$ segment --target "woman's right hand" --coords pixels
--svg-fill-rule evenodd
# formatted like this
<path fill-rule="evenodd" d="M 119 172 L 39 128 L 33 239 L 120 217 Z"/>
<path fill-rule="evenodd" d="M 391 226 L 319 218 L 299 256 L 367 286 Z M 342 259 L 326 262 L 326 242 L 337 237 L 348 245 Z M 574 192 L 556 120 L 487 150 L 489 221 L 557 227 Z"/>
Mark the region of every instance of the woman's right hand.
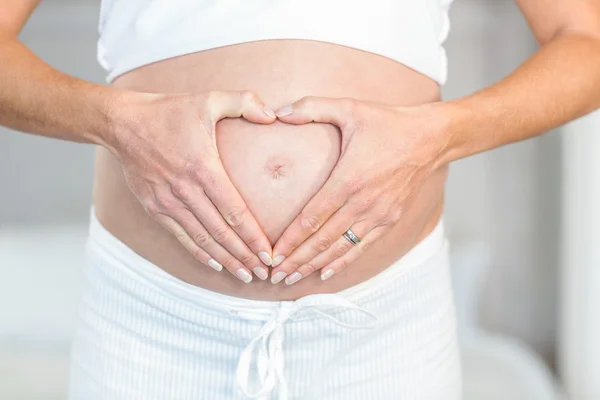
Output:
<path fill-rule="evenodd" d="M 225 171 L 217 149 L 215 127 L 219 120 L 230 117 L 242 117 L 254 123 L 269 124 L 275 121 L 275 115 L 253 92 L 211 91 L 197 94 L 158 94 L 131 92 L 119 92 L 118 98 L 109 106 L 110 139 L 106 141 L 106 146 L 121 162 L 128 185 L 150 215 L 177 238 L 188 251 L 201 262 L 219 271 L 224 267 L 242 281 L 248 283 L 252 280 L 252 271 L 262 280 L 269 275 L 264 265 L 270 265 L 272 248 L 269 241 Z"/>

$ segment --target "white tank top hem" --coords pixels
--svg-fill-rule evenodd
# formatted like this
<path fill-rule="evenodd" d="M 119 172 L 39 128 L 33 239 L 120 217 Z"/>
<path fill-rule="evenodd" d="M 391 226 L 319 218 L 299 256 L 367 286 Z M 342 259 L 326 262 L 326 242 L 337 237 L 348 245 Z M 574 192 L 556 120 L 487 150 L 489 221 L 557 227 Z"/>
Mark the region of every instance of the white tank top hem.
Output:
<path fill-rule="evenodd" d="M 98 60 L 108 74 L 107 81 L 111 82 L 117 77 L 136 68 L 162 60 L 214 48 L 262 40 L 291 39 L 320 41 L 344 46 L 380 55 L 402 63 L 443 85 L 447 79 L 447 59 L 443 44 L 449 32 L 449 20 L 448 13 L 452 0 L 380 0 L 373 2 L 330 0 L 303 0 L 300 4 L 291 0 L 265 0 L 257 1 L 235 0 L 174 1 L 168 0 L 103 0 L 99 27 Z"/>

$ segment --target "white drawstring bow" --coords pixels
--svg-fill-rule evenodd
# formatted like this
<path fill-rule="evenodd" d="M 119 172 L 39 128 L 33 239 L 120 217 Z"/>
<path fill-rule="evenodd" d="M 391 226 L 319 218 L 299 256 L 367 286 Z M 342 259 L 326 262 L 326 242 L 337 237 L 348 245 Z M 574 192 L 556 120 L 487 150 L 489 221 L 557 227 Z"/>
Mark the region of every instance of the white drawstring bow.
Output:
<path fill-rule="evenodd" d="M 252 399 L 263 399 L 270 395 L 278 388 L 280 400 L 289 400 L 287 383 L 284 376 L 284 359 L 283 354 L 284 324 L 292 315 L 302 309 L 309 309 L 325 317 L 340 326 L 351 329 L 369 329 L 374 327 L 377 321 L 377 317 L 368 311 L 363 309 L 336 294 L 318 294 L 306 296 L 295 301 L 284 301 L 273 318 L 269 319 L 261 328 L 255 337 L 243 351 L 239 361 L 236 376 L 237 385 L 244 395 Z M 369 323 L 355 325 L 346 323 L 338 317 L 333 311 L 337 307 L 359 311 L 372 319 Z M 252 356 L 256 352 L 256 375 L 252 376 Z M 252 392 L 251 386 L 258 386 L 258 389 Z M 244 315 L 247 313 L 237 313 L 237 315 Z M 253 318 L 251 313 L 247 316 Z M 253 385 L 252 382 L 259 382 Z"/>

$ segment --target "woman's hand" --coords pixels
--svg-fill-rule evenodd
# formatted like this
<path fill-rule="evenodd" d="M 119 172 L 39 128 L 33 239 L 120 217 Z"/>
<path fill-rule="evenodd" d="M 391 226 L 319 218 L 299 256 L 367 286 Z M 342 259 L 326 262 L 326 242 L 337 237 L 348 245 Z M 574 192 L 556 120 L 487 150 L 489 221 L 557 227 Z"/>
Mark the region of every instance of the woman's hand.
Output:
<path fill-rule="evenodd" d="M 321 279 L 328 279 L 359 257 L 361 253 L 402 219 L 411 202 L 429 176 L 440 167 L 436 163 L 445 146 L 444 135 L 444 121 L 431 114 L 428 106 L 404 108 L 349 99 L 334 99 L 314 97 L 306 97 L 275 112 L 281 121 L 293 124 L 305 124 L 311 122 L 331 123 L 339 127 L 342 135 L 341 155 L 329 178 L 283 234 L 274 247 L 272 282 L 276 283 L 286 277 L 285 281 L 289 286 L 317 270 L 321 270 Z M 357 245 L 342 236 L 349 228 L 361 240 Z"/>
<path fill-rule="evenodd" d="M 107 146 L 122 164 L 128 185 L 150 215 L 177 238 L 195 258 L 218 271 L 224 267 L 244 282 L 249 283 L 252 279 L 251 269 L 261 279 L 265 280 L 269 274 L 262 264 L 271 265 L 271 244 L 229 178 L 220 160 L 215 137 L 215 125 L 219 120 L 229 117 L 242 117 L 254 123 L 270 124 L 277 118 L 253 92 L 225 92 L 213 91 L 198 94 L 157 94 L 124 92 L 114 104 L 110 105 L 111 111 L 112 139 Z"/>

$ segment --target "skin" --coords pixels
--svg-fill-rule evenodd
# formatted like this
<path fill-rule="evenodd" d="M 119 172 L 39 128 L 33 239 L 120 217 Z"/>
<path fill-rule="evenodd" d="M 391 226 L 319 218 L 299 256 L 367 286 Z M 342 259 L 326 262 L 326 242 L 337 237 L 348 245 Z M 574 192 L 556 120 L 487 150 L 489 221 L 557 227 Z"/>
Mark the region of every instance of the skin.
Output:
<path fill-rule="evenodd" d="M 274 246 L 274 260 L 285 259 L 272 272 L 286 277 L 286 283 L 292 284 L 318 270 L 324 280 L 340 272 L 403 220 L 413 198 L 418 195 L 424 182 L 441 167 L 453 161 L 507 144 L 531 138 L 600 108 L 600 2 L 592 0 L 517 0 L 518 4 L 542 48 L 505 79 L 472 95 L 452 101 L 433 103 L 411 108 L 346 99 L 306 97 L 277 111 L 278 118 L 286 123 L 301 124 L 313 121 L 335 124 L 342 132 L 342 155 L 324 186 L 308 203 Z M 359 245 L 349 246 L 341 236 L 349 227 L 362 241 Z M 376 162 L 371 158 L 372 153 L 378 155 Z"/>
<path fill-rule="evenodd" d="M 439 87 L 434 81 L 395 61 L 376 55 L 326 43 L 301 40 L 273 40 L 247 43 L 212 49 L 154 63 L 124 74 L 113 82 L 114 87 L 124 90 L 164 93 L 196 92 L 208 87 L 220 90 L 254 89 L 270 107 L 276 108 L 308 94 L 332 97 L 357 97 L 367 101 L 381 101 L 408 106 L 439 101 Z M 274 285 L 268 280 L 255 279 L 248 285 L 229 275 L 213 271 L 198 262 L 174 240 L 145 212 L 129 189 L 119 161 L 106 149 L 97 147 L 94 203 L 98 219 L 106 229 L 141 256 L 180 280 L 213 291 L 238 297 L 265 300 L 293 300 L 313 293 L 334 293 L 364 281 L 384 270 L 400 258 L 435 227 L 441 216 L 446 169 L 442 169 L 428 181 L 414 207 L 386 238 L 381 240 L 344 272 L 324 282 L 315 274 L 291 286 L 283 284 Z M 277 121 L 269 125 L 258 125 L 239 118 L 221 120 L 216 127 L 217 146 L 227 173 L 271 242 L 275 242 L 316 192 L 322 187 L 339 159 L 341 140 L 340 130 L 332 124 L 314 123 L 295 125 Z M 339 65 L 353 67 L 340 70 Z"/>
<path fill-rule="evenodd" d="M 272 109 L 309 94 L 334 97 L 345 96 L 411 106 L 439 100 L 439 87 L 434 81 L 395 61 L 370 53 L 321 42 L 277 40 L 254 42 L 202 51 L 144 66 L 119 77 L 110 88 L 70 78 L 50 68 L 15 39 L 18 27 L 3 36 L 0 52 L 1 63 L 0 123 L 20 130 L 64 139 L 98 144 L 97 151 L 94 202 L 97 216 L 103 226 L 136 253 L 180 280 L 214 291 L 239 297 L 266 300 L 292 300 L 314 293 L 333 293 L 366 280 L 384 270 L 400 258 L 435 227 L 442 213 L 445 170 L 430 179 L 414 212 L 385 239 L 380 241 L 365 258 L 335 278 L 324 283 L 317 275 L 293 286 L 273 285 L 268 280 L 254 279 L 248 284 L 234 275 L 239 262 L 233 255 L 221 264 L 233 273 L 219 272 L 206 267 L 207 260 L 200 253 L 187 250 L 179 241 L 186 236 L 172 236 L 148 211 L 152 209 L 140 201 L 129 175 L 147 174 L 151 188 L 176 184 L 179 180 L 191 183 L 188 172 L 177 168 L 193 147 L 192 155 L 202 162 L 213 149 L 200 150 L 185 139 L 202 131 L 204 111 L 216 106 L 216 96 L 207 96 L 207 92 L 236 92 L 235 98 L 243 100 L 253 96 L 240 95 L 242 89 L 253 89 Z M 330 124 L 310 124 L 296 126 L 278 121 L 267 124 L 257 124 L 242 118 L 225 118 L 216 123 L 216 147 L 228 176 L 242 196 L 245 206 L 258 221 L 269 243 L 273 243 L 327 178 L 339 156 L 340 130 Z M 193 236 L 199 246 L 211 244 L 214 239 L 227 240 L 226 232 L 220 230 Z M 157 204 L 181 212 L 185 205 L 182 201 L 176 203 L 158 199 Z M 273 179 L 273 164 L 280 165 L 277 179 Z M 252 115 L 241 109 L 232 115 Z M 206 179 L 212 185 L 222 183 L 217 179 Z M 203 133 L 211 138 L 212 132 L 205 128 Z M 20 26 L 26 18 L 26 12 L 21 14 Z M 138 168 L 126 168 L 127 161 Z M 323 64 L 311 62 L 316 56 Z M 170 162 L 176 167 L 168 170 Z"/>
<path fill-rule="evenodd" d="M 193 95 L 161 92 L 143 93 L 132 83 L 114 89 L 74 79 L 50 68 L 20 44 L 15 37 L 38 2 L 0 0 L 0 62 L 4 66 L 0 75 L 0 123 L 19 130 L 69 140 L 98 144 L 106 150 L 102 158 L 114 158 L 113 169 L 122 170 L 132 195 L 161 227 L 169 229 L 194 258 L 205 264 L 211 256 L 237 276 L 242 267 L 248 273 L 260 264 L 256 254 L 265 251 L 264 264 L 270 264 L 269 255 L 278 261 L 287 256 L 272 272 L 272 279 L 288 276 L 286 294 L 256 284 L 248 291 L 224 278 L 210 283 L 187 272 L 186 281 L 249 298 L 293 299 L 315 291 L 332 292 L 362 281 L 384 269 L 413 246 L 432 229 L 440 215 L 445 173 L 448 162 L 499 146 L 532 137 L 599 107 L 598 6 L 592 0 L 532 1 L 519 2 L 543 48 L 514 73 L 496 85 L 468 97 L 451 102 L 426 104 L 432 101 L 408 99 L 378 103 L 374 97 L 360 100 L 314 88 L 318 97 L 307 97 L 280 110 L 277 122 L 265 112 L 262 100 L 253 92 L 197 90 Z M 304 124 L 314 121 L 340 127 L 342 156 L 318 193 L 302 208 L 271 251 L 270 242 L 279 235 L 263 233 L 248 204 L 231 183 L 223 165 L 215 140 L 214 127 L 221 118 L 241 116 L 260 124 Z M 335 272 L 335 278 L 321 286 L 307 278 L 294 283 L 291 274 L 297 269 L 303 279 L 314 270 Z M 352 246 L 340 236 L 349 227 L 363 240 L 359 246 Z M 279 106 L 295 100 L 271 96 L 266 103 Z M 162 263 L 158 255 L 146 257 L 158 265 L 174 264 L 172 254 Z M 202 194 L 211 200 L 188 205 Z M 122 216 L 135 213 L 134 207 L 122 210 Z M 374 163 L 372 153 L 387 161 Z M 201 140 L 188 132 L 201 130 Z M 405 78 L 406 82 L 419 78 L 417 73 Z M 110 216 L 98 216 L 104 224 Z M 354 166 L 361 165 L 360 176 Z M 412 90 L 419 93 L 425 85 Z M 285 176 L 285 168 L 276 173 Z M 387 259 L 375 259 L 383 253 Z"/>
<path fill-rule="evenodd" d="M 276 120 L 273 111 L 265 106 L 255 93 L 248 91 L 212 91 L 190 94 L 153 94 L 119 90 L 90 83 L 65 75 L 42 62 L 17 39 L 18 34 L 39 1 L 29 0 L 18 1 L 0 0 L 0 63 L 2 70 L 0 77 L 0 124 L 21 131 L 72 141 L 98 144 L 109 150 L 120 161 L 130 188 L 148 213 L 175 237 L 197 260 L 218 270 L 224 267 L 243 282 L 252 281 L 252 268 L 266 278 L 267 272 L 265 266 L 270 264 L 271 244 L 226 174 L 216 147 L 215 126 L 221 119 L 241 117 L 258 124 L 270 124 Z M 172 122 L 174 116 L 180 122 L 176 127 Z M 206 241 L 207 236 L 216 240 Z"/>

